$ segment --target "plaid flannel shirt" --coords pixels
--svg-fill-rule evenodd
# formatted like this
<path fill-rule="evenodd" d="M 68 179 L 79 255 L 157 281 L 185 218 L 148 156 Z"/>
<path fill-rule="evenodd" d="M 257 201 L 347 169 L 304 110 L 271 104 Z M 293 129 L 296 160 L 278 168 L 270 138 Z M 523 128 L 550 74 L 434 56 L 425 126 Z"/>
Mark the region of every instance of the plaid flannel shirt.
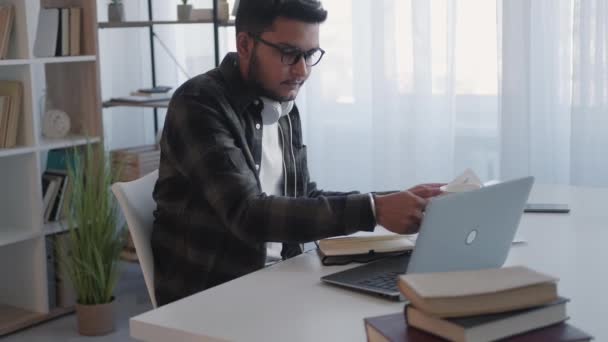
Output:
<path fill-rule="evenodd" d="M 283 179 L 287 188 L 286 196 L 269 196 L 262 192 L 259 176 L 263 128 L 261 117 L 262 104 L 255 93 L 240 76 L 236 54 L 227 55 L 219 67 L 188 81 L 176 90 L 170 103 L 160 144 L 161 156 L 158 179 L 153 195 L 157 205 L 151 241 L 154 259 L 156 296 L 158 303 L 162 305 L 265 267 L 266 242 L 283 242 L 282 258 L 287 258 L 301 253 L 299 244 L 338 235 L 348 234 L 361 230 L 372 231 L 375 223 L 368 195 L 355 192 L 345 193 L 320 191 L 309 179 L 306 156 L 306 147 L 302 142 L 301 125 L 297 106 L 289 114 L 290 123 L 285 115 L 279 121 L 286 144 L 293 144 L 282 149 L 286 170 Z"/>

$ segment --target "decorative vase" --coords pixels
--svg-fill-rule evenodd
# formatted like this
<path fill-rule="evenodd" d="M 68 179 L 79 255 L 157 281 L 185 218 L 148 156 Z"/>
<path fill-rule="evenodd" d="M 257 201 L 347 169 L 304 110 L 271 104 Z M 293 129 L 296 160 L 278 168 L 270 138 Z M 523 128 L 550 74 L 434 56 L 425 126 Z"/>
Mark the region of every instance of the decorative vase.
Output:
<path fill-rule="evenodd" d="M 124 14 L 123 5 L 122 3 L 114 4 L 113 3 L 108 5 L 108 21 L 111 22 L 120 22 L 124 21 Z"/>
<path fill-rule="evenodd" d="M 177 16 L 179 21 L 186 21 L 190 20 L 192 8 L 192 5 L 187 4 L 185 5 L 182 4 L 177 6 Z"/>
<path fill-rule="evenodd" d="M 103 304 L 88 305 L 76 304 L 76 312 L 78 327 L 78 331 L 81 335 L 90 336 L 96 336 L 105 335 L 115 330 L 114 323 L 114 297 L 111 302 Z"/>
<path fill-rule="evenodd" d="M 225 0 L 220 0 L 218 3 L 218 21 L 224 23 L 228 22 L 229 18 L 230 18 L 229 3 Z"/>

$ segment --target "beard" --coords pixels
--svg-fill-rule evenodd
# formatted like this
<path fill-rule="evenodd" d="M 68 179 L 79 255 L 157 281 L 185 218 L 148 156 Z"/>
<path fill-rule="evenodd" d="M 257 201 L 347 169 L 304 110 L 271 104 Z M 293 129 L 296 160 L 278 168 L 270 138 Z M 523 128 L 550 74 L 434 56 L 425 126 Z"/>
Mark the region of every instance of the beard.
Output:
<path fill-rule="evenodd" d="M 263 72 L 261 66 L 258 61 L 257 54 L 257 45 L 256 45 L 253 52 L 249 62 L 249 66 L 248 79 L 251 87 L 261 96 L 266 97 L 274 101 L 281 102 L 286 102 L 295 100 L 295 96 L 282 96 L 276 92 L 264 86 L 262 79 Z"/>

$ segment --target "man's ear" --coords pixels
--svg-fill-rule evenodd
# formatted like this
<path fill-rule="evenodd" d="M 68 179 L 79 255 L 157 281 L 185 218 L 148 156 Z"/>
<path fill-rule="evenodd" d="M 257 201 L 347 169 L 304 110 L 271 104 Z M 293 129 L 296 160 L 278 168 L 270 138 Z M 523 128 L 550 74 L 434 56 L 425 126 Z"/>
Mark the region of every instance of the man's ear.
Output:
<path fill-rule="evenodd" d="M 236 41 L 237 51 L 240 58 L 245 60 L 249 60 L 251 56 L 253 49 L 254 44 L 252 39 L 250 35 L 246 32 L 241 32 L 237 34 Z"/>

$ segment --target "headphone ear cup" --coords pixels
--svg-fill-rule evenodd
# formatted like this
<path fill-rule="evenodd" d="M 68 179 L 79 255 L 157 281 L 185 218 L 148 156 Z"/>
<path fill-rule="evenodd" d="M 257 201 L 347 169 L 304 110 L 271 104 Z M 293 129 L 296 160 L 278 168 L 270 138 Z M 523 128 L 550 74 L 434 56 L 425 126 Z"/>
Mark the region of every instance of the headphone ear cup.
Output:
<path fill-rule="evenodd" d="M 280 103 L 271 100 L 263 97 L 262 100 L 263 106 L 261 112 L 262 116 L 262 120 L 265 125 L 275 124 L 280 119 L 282 112 L 282 108 Z"/>
<path fill-rule="evenodd" d="M 290 113 L 294 106 L 294 101 L 286 101 L 288 102 L 283 102 L 281 103 L 282 115 L 287 115 Z"/>

